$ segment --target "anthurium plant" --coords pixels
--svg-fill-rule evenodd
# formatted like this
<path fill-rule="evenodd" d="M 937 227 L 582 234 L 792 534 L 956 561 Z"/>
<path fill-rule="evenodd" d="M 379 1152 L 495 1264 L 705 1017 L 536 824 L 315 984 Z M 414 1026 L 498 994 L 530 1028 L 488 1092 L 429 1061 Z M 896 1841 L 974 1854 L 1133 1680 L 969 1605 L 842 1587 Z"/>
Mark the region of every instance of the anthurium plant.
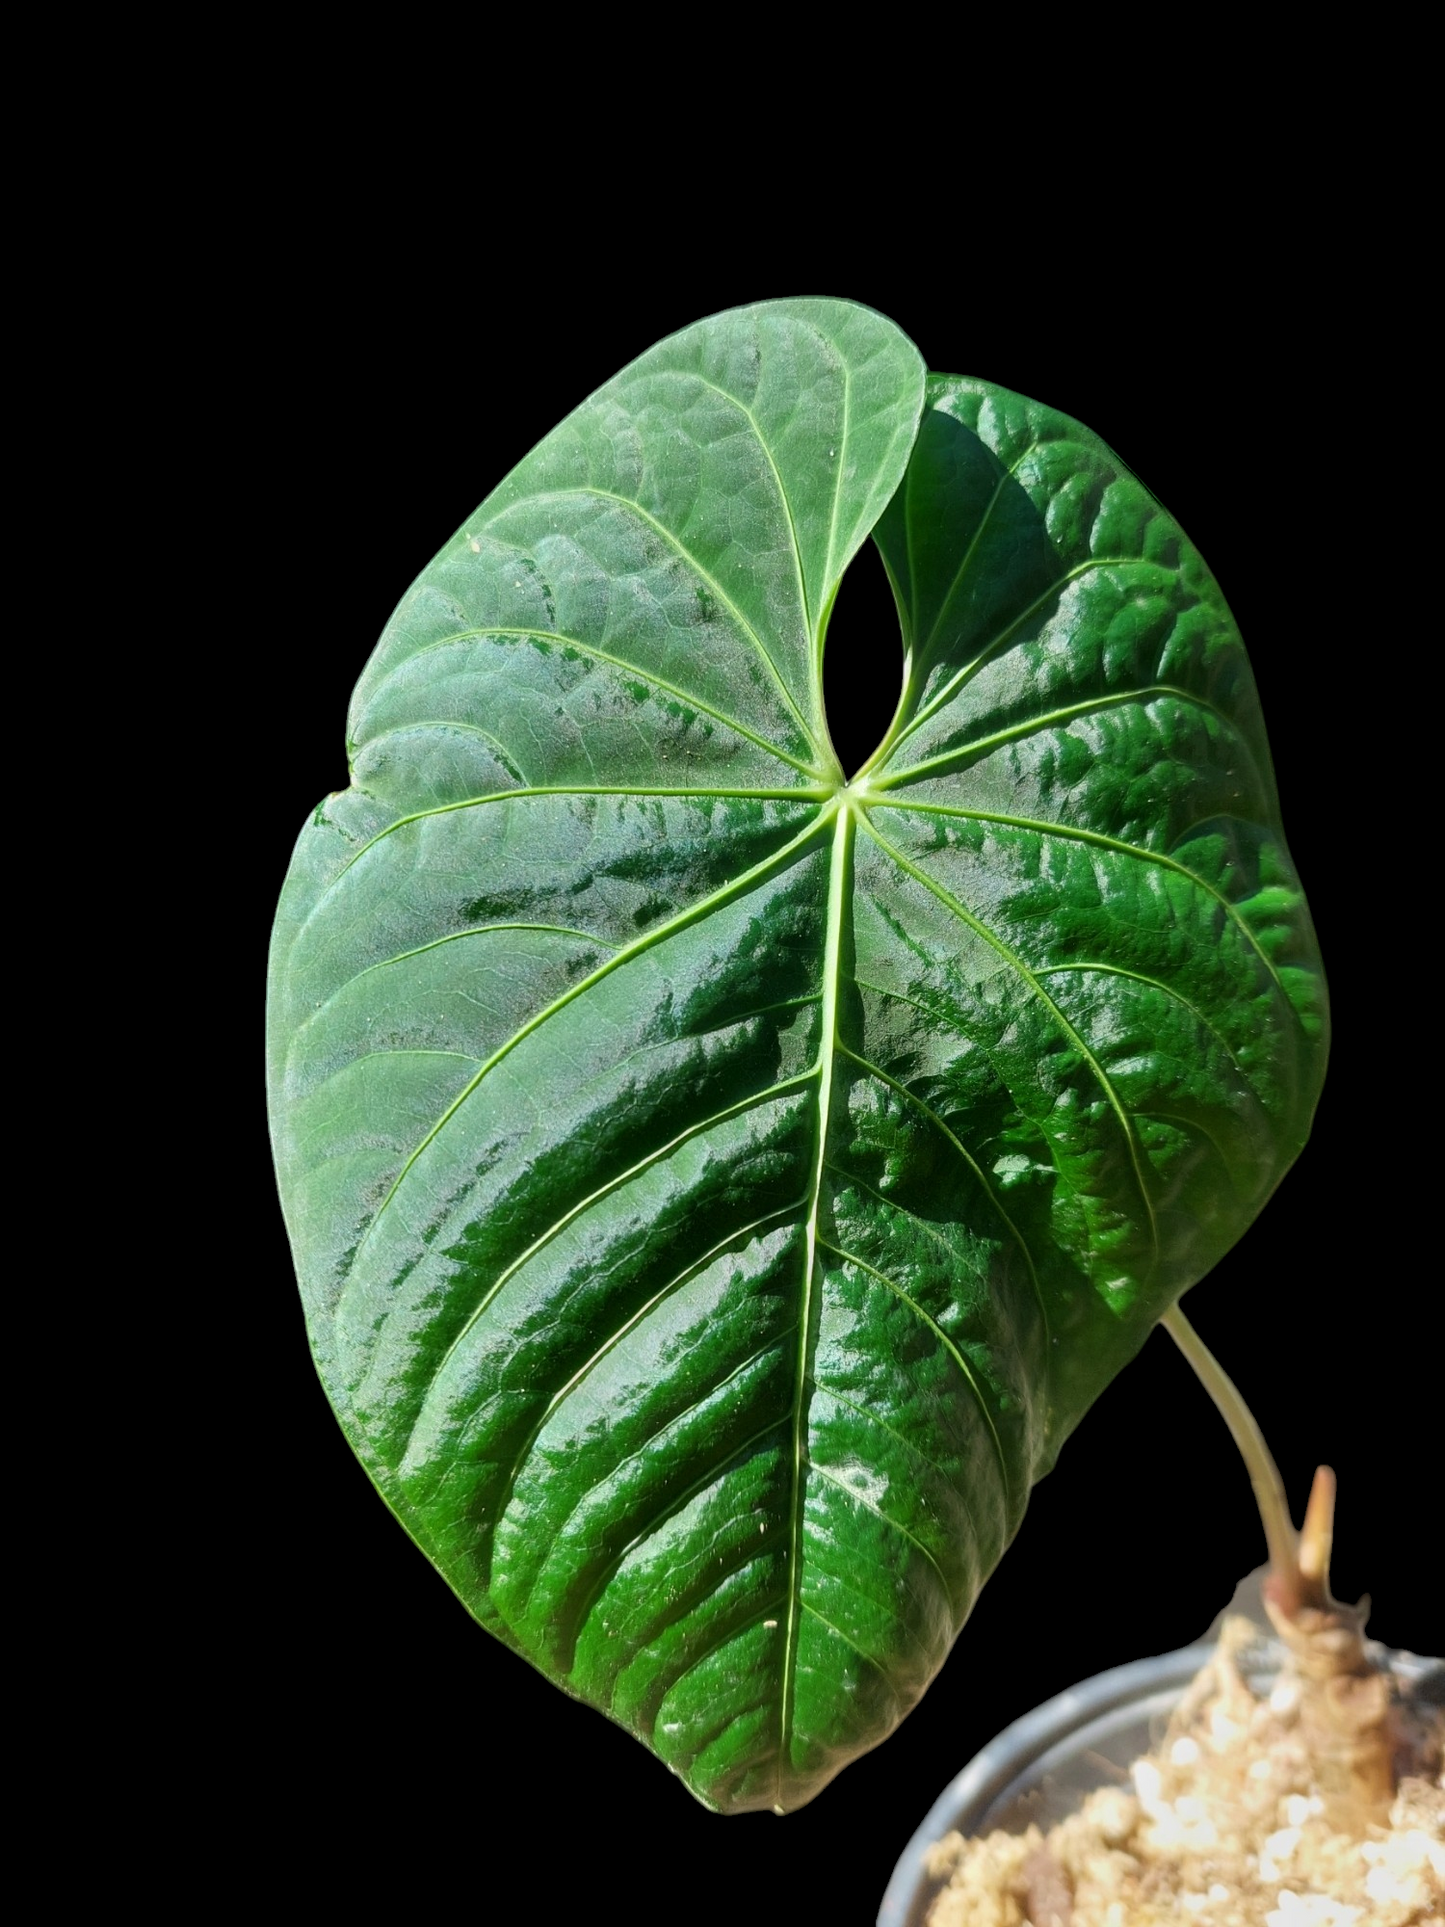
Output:
<path fill-rule="evenodd" d="M 1244 1231 L 1305 1142 L 1324 1070 L 1324 988 L 1310 923 L 1284 840 L 1255 684 L 1224 597 L 1181 528 L 1097 436 L 1062 414 L 981 380 L 928 373 L 910 340 L 879 313 L 842 301 L 802 298 L 726 311 L 662 341 L 574 410 L 491 493 L 405 594 L 354 691 L 348 728 L 351 787 L 324 800 L 298 840 L 273 936 L 268 1055 L 275 1159 L 317 1366 L 344 1430 L 389 1507 L 485 1628 L 647 1744 L 711 1808 L 792 1810 L 889 1733 L 927 1689 L 1070 1431 L 1162 1318 L 1189 1340 L 1176 1303 Z M 850 775 L 833 751 L 822 687 L 829 618 L 844 571 L 871 538 L 889 574 L 904 638 L 901 694 L 879 649 L 880 746 Z"/>

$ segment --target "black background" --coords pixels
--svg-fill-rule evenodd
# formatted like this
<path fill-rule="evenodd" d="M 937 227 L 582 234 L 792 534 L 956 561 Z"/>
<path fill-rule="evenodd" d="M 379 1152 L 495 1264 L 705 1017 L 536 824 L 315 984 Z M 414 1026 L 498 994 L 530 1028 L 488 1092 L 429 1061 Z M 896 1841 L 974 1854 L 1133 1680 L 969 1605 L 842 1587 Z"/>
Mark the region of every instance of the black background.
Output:
<path fill-rule="evenodd" d="M 592 389 L 662 335 L 734 302 L 794 292 L 837 292 L 880 308 L 914 337 L 930 366 L 987 377 L 1051 403 L 1098 431 L 1180 519 L 1219 576 L 1250 646 L 1276 756 L 1286 828 L 1314 908 L 1335 1002 L 1336 1051 L 1312 1142 L 1253 1231 L 1189 1298 L 1188 1311 L 1254 1405 L 1299 1510 L 1317 1459 L 1341 1477 L 1336 1591 L 1374 1594 L 1378 1636 L 1417 1648 L 1440 1643 L 1440 1615 L 1420 1568 L 1421 1522 L 1438 1501 L 1438 1313 L 1409 1231 L 1423 1145 L 1380 1089 L 1418 1072 L 1404 1048 L 1419 994 L 1378 933 L 1394 921 L 1392 854 L 1360 814 L 1359 743 L 1384 692 L 1370 662 L 1380 647 L 1379 569 L 1346 511 L 1372 493 L 1346 328 L 1330 307 L 1331 279 L 1282 234 L 1274 251 L 1232 259 L 1198 236 L 1142 254 L 1129 236 L 1034 274 L 992 259 L 838 244 L 825 273 L 743 258 L 713 273 L 676 265 L 686 246 L 644 236 L 621 264 L 583 235 L 514 261 L 466 251 L 441 219 L 382 261 L 325 238 L 277 268 L 256 325 L 268 375 L 237 433 L 266 478 L 254 552 L 256 697 L 265 747 L 250 764 L 257 994 L 267 922 L 296 831 L 322 794 L 346 782 L 342 733 L 347 695 L 385 619 L 415 573 L 529 446 Z M 940 1787 L 999 1728 L 1081 1677 L 1195 1639 L 1264 1552 L 1248 1484 L 1219 1419 L 1166 1337 L 1157 1333 L 1069 1442 L 928 1697 L 897 1733 L 795 1816 L 711 1817 L 632 1738 L 563 1695 L 481 1632 L 389 1516 L 344 1444 L 311 1367 L 256 1101 L 257 1218 L 243 1372 L 260 1446 L 245 1458 L 226 1582 L 239 1628 L 210 1664 L 228 1745 L 265 1758 L 262 1775 L 226 1782 L 259 1857 L 296 1847 L 355 1899 L 382 1877 L 474 1889 L 480 1919 L 533 1918 L 494 1899 L 495 1853 L 515 1853 L 542 1920 L 568 1893 L 644 1927 L 674 1920 L 683 1882 L 695 1882 L 693 1920 L 784 1922 L 810 1891 L 822 1922 L 870 1923 L 893 1862 Z M 844 662 L 897 630 L 880 573 L 867 552 L 841 591 L 829 647 Z M 897 684 L 829 680 L 829 704 L 858 761 L 887 721 Z"/>

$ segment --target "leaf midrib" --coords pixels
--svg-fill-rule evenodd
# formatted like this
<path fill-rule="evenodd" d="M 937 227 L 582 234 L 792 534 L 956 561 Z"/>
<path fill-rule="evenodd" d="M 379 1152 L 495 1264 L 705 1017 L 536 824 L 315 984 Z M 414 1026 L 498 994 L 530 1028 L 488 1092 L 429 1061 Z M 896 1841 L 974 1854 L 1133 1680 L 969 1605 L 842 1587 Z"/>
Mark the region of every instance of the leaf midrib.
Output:
<path fill-rule="evenodd" d="M 814 1286 L 818 1268 L 818 1219 L 826 1167 L 834 1072 L 838 1049 L 838 1009 L 841 984 L 844 926 L 851 898 L 851 857 L 854 809 L 845 803 L 837 807 L 829 874 L 827 919 L 822 973 L 817 1110 L 817 1144 L 809 1198 L 805 1239 L 803 1296 L 799 1319 L 799 1340 L 793 1410 L 793 1465 L 788 1610 L 780 1700 L 780 1733 L 776 1763 L 777 1811 L 783 1812 L 783 1770 L 793 1723 L 799 1611 L 803 1604 L 801 1589 L 805 1433 L 809 1400 L 805 1395 L 815 1348 Z"/>

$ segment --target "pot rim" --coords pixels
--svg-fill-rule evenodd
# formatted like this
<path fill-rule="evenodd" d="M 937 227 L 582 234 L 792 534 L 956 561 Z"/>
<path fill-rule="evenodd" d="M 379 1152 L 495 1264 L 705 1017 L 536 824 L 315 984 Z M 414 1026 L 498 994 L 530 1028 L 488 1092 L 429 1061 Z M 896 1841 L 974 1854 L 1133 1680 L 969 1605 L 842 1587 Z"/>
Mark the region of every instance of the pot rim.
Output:
<path fill-rule="evenodd" d="M 987 1743 L 935 1799 L 897 1862 L 878 1913 L 878 1927 L 904 1927 L 924 1874 L 924 1861 L 927 1850 L 955 1826 L 961 1808 L 990 1800 L 1073 1728 L 1128 1701 L 1175 1684 L 1184 1685 L 1206 1662 L 1214 1648 L 1208 1640 L 1167 1654 L 1124 1663 L 1069 1688 L 1020 1717 Z"/>
<path fill-rule="evenodd" d="M 988 1806 L 1041 1757 L 1083 1725 L 1123 1705 L 1171 1688 L 1182 1690 L 1217 1651 L 1217 1640 L 1212 1637 L 1171 1652 L 1123 1664 L 1098 1674 L 1062 1692 L 1013 1722 L 983 1747 L 935 1799 L 898 1860 L 888 1884 L 877 1917 L 877 1927 L 905 1927 L 925 1877 L 924 1862 L 928 1849 L 958 1824 L 960 1814 L 969 1806 Z M 1406 1681 L 1422 1678 L 1437 1662 L 1409 1653 L 1378 1648 L 1371 1643 L 1372 1655 Z M 1246 1670 L 1252 1675 L 1276 1670 L 1284 1651 L 1272 1636 L 1262 1633 L 1259 1644 L 1246 1654 Z"/>

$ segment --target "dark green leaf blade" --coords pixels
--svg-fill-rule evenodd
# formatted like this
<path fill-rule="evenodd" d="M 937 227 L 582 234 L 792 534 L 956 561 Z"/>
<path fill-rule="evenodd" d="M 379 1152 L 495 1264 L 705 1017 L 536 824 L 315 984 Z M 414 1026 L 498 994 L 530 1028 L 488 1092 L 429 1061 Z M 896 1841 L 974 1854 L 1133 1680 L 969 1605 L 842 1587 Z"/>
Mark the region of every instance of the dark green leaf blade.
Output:
<path fill-rule="evenodd" d="M 353 787 L 324 805 L 298 845 L 272 951 L 271 1078 L 277 1163 L 318 1365 L 343 1425 L 392 1507 L 484 1625 L 647 1741 L 709 1805 L 796 1807 L 906 1715 L 936 1671 L 1065 1433 L 1167 1305 L 1240 1231 L 1301 1142 L 1318 1081 L 1313 954 L 1283 850 L 1248 671 L 1216 589 L 1173 525 L 1085 430 L 981 384 L 938 383 L 901 490 L 923 390 L 917 355 L 888 322 L 845 303 L 770 303 L 702 323 L 645 355 L 553 432 L 489 499 L 403 600 L 352 701 Z M 842 569 L 892 497 L 879 539 L 902 595 L 912 672 L 890 741 L 860 782 L 842 784 L 822 717 L 820 639 Z M 1136 610 L 1154 597 L 1203 637 L 1181 671 Z M 1251 748 L 1247 829 L 1219 830 L 1240 743 Z M 1101 752 L 1086 730 L 1096 713 L 1120 722 Z M 1072 592 L 1097 578 L 1122 585 L 1112 602 Z"/>

